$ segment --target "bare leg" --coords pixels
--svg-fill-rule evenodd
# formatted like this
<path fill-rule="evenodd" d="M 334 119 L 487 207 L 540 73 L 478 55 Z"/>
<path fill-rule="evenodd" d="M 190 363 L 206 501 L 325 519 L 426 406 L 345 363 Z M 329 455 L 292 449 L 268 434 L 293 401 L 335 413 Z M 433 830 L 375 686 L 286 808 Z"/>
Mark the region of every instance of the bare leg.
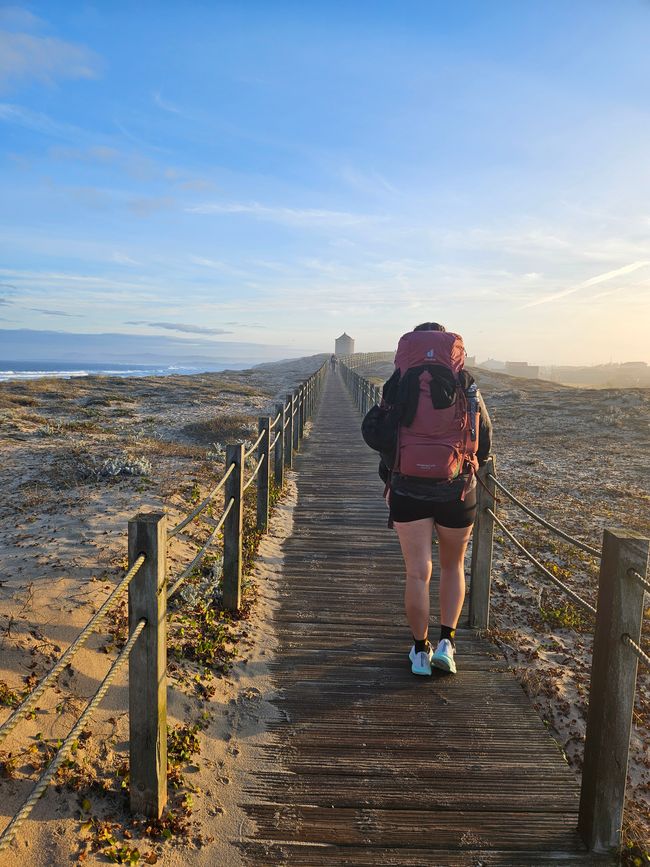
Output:
<path fill-rule="evenodd" d="M 395 522 L 394 526 L 398 535 L 406 567 L 405 606 L 407 619 L 415 639 L 420 640 L 426 638 L 428 632 L 430 603 L 429 598 L 429 585 L 432 568 L 432 551 L 433 519 L 427 518 L 404 523 Z"/>
<path fill-rule="evenodd" d="M 440 609 L 441 623 L 452 628 L 456 627 L 463 605 L 465 593 L 464 558 L 468 542 L 472 532 L 472 526 L 464 528 L 448 528 L 436 524 L 436 530 L 439 542 L 440 578 Z"/>

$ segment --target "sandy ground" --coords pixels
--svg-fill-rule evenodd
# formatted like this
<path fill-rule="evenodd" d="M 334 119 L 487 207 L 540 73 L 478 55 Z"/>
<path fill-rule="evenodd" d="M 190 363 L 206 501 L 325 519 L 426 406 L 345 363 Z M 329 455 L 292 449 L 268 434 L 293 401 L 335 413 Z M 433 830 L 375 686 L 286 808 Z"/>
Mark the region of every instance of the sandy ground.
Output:
<path fill-rule="evenodd" d="M 164 508 L 173 522 L 188 510 L 223 471 L 222 443 L 242 437 L 255 438 L 257 414 L 271 411 L 276 400 L 318 366 L 318 358 L 253 371 L 151 380 L 83 380 L 0 385 L 0 482 L 4 491 L 0 511 L 0 691 L 0 723 L 10 714 L 11 691 L 20 692 L 47 672 L 110 591 L 125 567 L 125 522 L 136 510 Z M 114 836 L 117 848 L 139 849 L 142 864 L 242 864 L 238 843 L 251 831 L 240 808 L 244 779 L 258 767 L 255 745 L 264 742 L 264 723 L 273 712 L 267 664 L 274 642 L 268 619 L 274 604 L 274 578 L 281 566 L 281 540 L 290 533 L 295 486 L 291 485 L 261 546 L 255 572 L 258 601 L 233 634 L 234 663 L 223 675 L 195 665 L 170 665 L 169 724 L 200 723 L 198 753 L 183 764 L 184 787 L 194 802 L 179 809 L 179 795 L 172 793 L 178 822 L 167 841 L 141 827 L 127 827 L 128 813 L 118 777 L 127 752 L 126 675 L 120 675 L 80 747 L 77 766 L 44 796 L 19 834 L 17 845 L 0 864 L 58 865 L 107 863 L 106 857 L 90 850 L 101 834 Z M 650 391 L 577 389 L 476 371 L 496 428 L 495 450 L 500 478 L 522 499 L 569 532 L 598 548 L 604 526 L 625 526 L 648 534 L 648 455 Z M 578 774 L 581 763 L 590 662 L 590 626 L 497 535 L 490 632 Z M 0 780 L 1 812 L 6 821 L 22 803 L 47 756 L 46 744 L 66 734 L 111 663 L 123 624 L 117 617 L 93 638 L 35 712 L 0 747 L 0 768 L 12 767 Z M 554 539 L 502 500 L 498 513 L 548 566 L 594 604 L 598 571 L 590 558 Z M 650 676 L 640 671 L 630 757 L 628 831 L 639 840 L 648 836 L 649 781 Z M 170 544 L 170 573 L 176 573 L 191 557 L 209 529 L 194 525 Z M 647 599 L 644 647 L 650 634 L 650 603 Z M 374 370 L 380 381 L 391 371 Z"/>
<path fill-rule="evenodd" d="M 600 551 L 603 528 L 623 528 L 650 537 L 650 389 L 598 389 L 566 387 L 546 381 L 519 379 L 477 368 L 473 370 L 494 424 L 494 450 L 499 480 L 531 509 L 570 534 Z M 497 527 L 495 539 L 489 637 L 497 643 L 579 777 L 582 765 L 591 662 L 593 621 L 585 617 L 507 541 Z M 496 513 L 511 530 L 561 580 L 595 607 L 597 597 L 598 561 L 547 532 L 501 495 Z M 625 823 L 629 838 L 650 842 L 650 671 L 639 666 L 633 726 L 630 745 Z M 650 654 L 650 595 L 645 595 L 642 647 Z M 365 374 L 379 384 L 392 373 L 392 363 L 370 367 Z"/>
<path fill-rule="evenodd" d="M 173 524 L 223 475 L 223 443 L 257 436 L 257 414 L 272 413 L 276 402 L 320 365 L 322 356 L 242 372 L 185 377 L 122 380 L 94 377 L 86 380 L 7 383 L 0 386 L 3 503 L 0 507 L 0 723 L 10 715 L 12 701 L 48 671 L 114 587 L 126 564 L 126 523 L 136 511 L 165 510 Z M 273 593 L 272 579 L 281 562 L 280 541 L 289 532 L 296 485 L 290 481 L 285 497 L 277 506 L 270 533 L 262 541 L 252 581 L 248 581 L 249 615 L 232 626 L 226 646 L 225 674 L 198 663 L 172 661 L 169 667 L 168 724 L 196 726 L 199 751 L 182 763 L 183 785 L 169 802 L 175 816 L 168 836 L 147 833 L 146 824 L 124 830 L 129 815 L 120 776 L 126 772 L 128 733 L 126 669 L 120 673 L 80 741 L 72 766 L 56 779 L 18 834 L 14 848 L 0 856 L 0 864 L 50 865 L 108 863 L 105 855 L 92 848 L 111 849 L 129 864 L 136 848 L 143 864 L 237 864 L 240 851 L 231 844 L 244 832 L 246 819 L 239 812 L 238 767 L 254 761 L 249 747 L 269 710 L 265 660 L 273 641 L 265 626 Z M 126 622 L 123 604 L 112 614 L 40 701 L 32 718 L 23 720 L 0 746 L 0 808 L 5 824 L 26 798 L 58 740 L 66 735 L 109 667 L 123 639 Z M 197 522 L 171 541 L 169 548 L 169 573 L 177 575 L 209 533 L 209 526 Z M 173 609 L 183 612 L 183 596 Z"/>

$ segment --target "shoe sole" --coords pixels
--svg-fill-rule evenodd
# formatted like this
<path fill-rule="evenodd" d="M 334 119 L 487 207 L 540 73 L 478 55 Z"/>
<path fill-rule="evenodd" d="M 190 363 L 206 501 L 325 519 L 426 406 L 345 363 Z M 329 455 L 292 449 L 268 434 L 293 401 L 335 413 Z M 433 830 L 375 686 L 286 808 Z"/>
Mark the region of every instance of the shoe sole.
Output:
<path fill-rule="evenodd" d="M 437 657 L 434 655 L 431 661 L 433 666 L 440 670 L 444 671 L 451 674 L 456 674 L 457 672 L 456 666 L 454 660 L 450 660 L 446 657 Z"/>
<path fill-rule="evenodd" d="M 412 663 L 411 671 L 414 675 L 423 676 L 431 676 L 432 672 L 431 669 L 427 670 L 426 669 L 420 670 L 415 668 L 413 664 L 413 659 L 412 661 L 411 657 L 409 653 L 409 659 Z"/>
<path fill-rule="evenodd" d="M 417 670 L 412 667 L 411 670 L 414 675 L 425 676 L 431 676 L 433 671 L 429 670 Z"/>

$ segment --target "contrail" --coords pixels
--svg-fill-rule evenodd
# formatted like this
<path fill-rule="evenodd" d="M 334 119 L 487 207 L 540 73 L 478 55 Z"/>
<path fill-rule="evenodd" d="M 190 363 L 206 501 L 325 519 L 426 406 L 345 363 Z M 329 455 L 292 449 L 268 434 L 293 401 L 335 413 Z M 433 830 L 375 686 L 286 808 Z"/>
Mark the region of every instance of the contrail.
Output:
<path fill-rule="evenodd" d="M 642 260 L 596 276 L 588 279 L 568 289 L 530 302 L 522 306 L 520 309 L 524 309 L 551 302 L 572 294 L 586 288 L 632 272 L 644 267 L 650 265 L 650 261 Z"/>

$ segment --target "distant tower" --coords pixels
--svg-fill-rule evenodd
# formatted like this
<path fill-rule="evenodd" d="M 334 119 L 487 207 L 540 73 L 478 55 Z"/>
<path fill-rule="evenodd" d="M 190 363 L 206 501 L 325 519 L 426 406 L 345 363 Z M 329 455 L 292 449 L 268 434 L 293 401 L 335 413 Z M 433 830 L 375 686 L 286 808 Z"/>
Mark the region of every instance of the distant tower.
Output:
<path fill-rule="evenodd" d="M 352 338 L 344 332 L 340 337 L 335 340 L 335 355 L 350 355 L 354 353 L 354 339 Z"/>

